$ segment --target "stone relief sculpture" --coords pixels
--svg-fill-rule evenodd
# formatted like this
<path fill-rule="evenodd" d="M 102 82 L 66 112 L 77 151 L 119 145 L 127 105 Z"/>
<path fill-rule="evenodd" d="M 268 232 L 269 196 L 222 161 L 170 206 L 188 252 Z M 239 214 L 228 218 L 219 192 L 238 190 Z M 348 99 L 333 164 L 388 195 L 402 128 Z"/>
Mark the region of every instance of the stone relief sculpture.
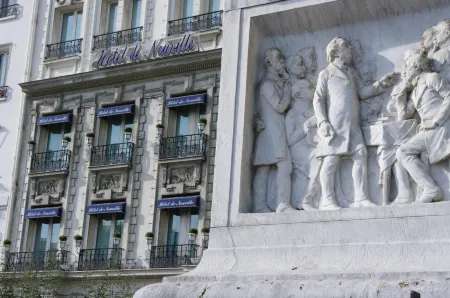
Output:
<path fill-rule="evenodd" d="M 437 72 L 443 76 L 448 80 L 450 80 L 450 18 L 440 22 L 435 26 L 433 27 L 434 29 L 433 41 L 434 47 L 433 49 L 437 50 L 436 52 L 431 54 L 432 64 L 431 62 L 433 71 Z"/>

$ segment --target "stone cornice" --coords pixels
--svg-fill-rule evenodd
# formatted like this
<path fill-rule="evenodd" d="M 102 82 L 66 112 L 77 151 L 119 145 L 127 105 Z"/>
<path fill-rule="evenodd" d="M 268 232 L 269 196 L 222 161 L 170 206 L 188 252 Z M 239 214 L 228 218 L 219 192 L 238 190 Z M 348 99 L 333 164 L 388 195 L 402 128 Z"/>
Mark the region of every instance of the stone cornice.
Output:
<path fill-rule="evenodd" d="M 128 64 L 101 69 L 77 74 L 27 82 L 19 84 L 23 92 L 33 97 L 39 97 L 58 94 L 75 92 L 88 89 L 99 88 L 107 86 L 116 85 L 169 76 L 178 75 L 195 71 L 199 71 L 220 68 L 221 64 L 221 49 L 215 50 L 185 54 L 181 56 L 159 59 L 146 62 Z"/>

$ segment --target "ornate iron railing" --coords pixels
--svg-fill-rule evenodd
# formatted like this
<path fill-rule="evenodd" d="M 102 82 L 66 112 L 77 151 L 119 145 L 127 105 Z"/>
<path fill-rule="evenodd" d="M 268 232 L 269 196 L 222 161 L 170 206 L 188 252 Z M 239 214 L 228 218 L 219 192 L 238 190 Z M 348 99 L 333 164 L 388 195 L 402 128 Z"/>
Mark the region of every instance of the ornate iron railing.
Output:
<path fill-rule="evenodd" d="M 0 18 L 3 18 L 15 15 L 16 17 L 19 13 L 20 5 L 16 4 L 12 5 L 3 7 L 0 7 Z"/>
<path fill-rule="evenodd" d="M 101 249 L 81 249 L 79 254 L 78 265 L 78 270 L 82 271 L 93 270 L 104 270 L 121 269 L 122 263 L 122 256 L 125 249 L 117 248 L 103 248 Z"/>
<path fill-rule="evenodd" d="M 223 26 L 222 25 L 222 11 L 217 11 L 195 16 L 169 21 L 168 26 L 169 24 L 169 31 L 168 35 L 181 34 L 194 31 L 198 31 L 211 29 Z"/>
<path fill-rule="evenodd" d="M 196 265 L 199 263 L 202 251 L 202 247 L 198 245 L 194 244 L 186 244 L 182 245 L 175 245 L 153 246 L 151 247 L 149 264 L 150 268 L 175 268 L 188 265 Z"/>
<path fill-rule="evenodd" d="M 67 41 L 62 42 L 54 44 L 47 45 L 47 49 L 45 57 L 46 60 L 56 59 L 79 55 L 78 54 L 82 52 L 82 40 L 84 39 L 80 38 L 82 39 L 78 39 Z"/>
<path fill-rule="evenodd" d="M 1 86 L 0 89 L 0 98 L 5 98 L 7 96 L 8 90 L 9 87 L 7 86 Z"/>
<path fill-rule="evenodd" d="M 122 143 L 98 146 L 93 147 L 91 151 L 90 164 L 91 167 L 105 166 L 114 165 L 121 165 L 126 164 L 131 165 L 133 157 L 134 144 L 130 142 L 126 143 Z"/>
<path fill-rule="evenodd" d="M 137 27 L 135 28 L 129 29 L 100 35 L 94 36 L 93 41 L 93 50 L 126 44 L 130 44 L 142 41 L 142 31 L 143 27 Z"/>
<path fill-rule="evenodd" d="M 64 251 L 55 250 L 51 251 L 25 252 L 6 253 L 5 262 L 5 271 L 9 272 L 16 271 L 22 272 L 31 271 L 52 271 L 65 269 L 61 266 L 68 265 L 69 261 L 69 251 Z"/>
<path fill-rule="evenodd" d="M 40 153 L 34 153 L 32 156 L 30 170 L 30 174 L 60 171 L 68 171 L 70 164 L 71 150 L 61 150 L 59 151 L 51 151 Z"/>
<path fill-rule="evenodd" d="M 173 159 L 191 157 L 204 156 L 206 149 L 206 142 L 207 138 L 206 134 L 197 134 L 181 136 L 162 138 L 160 141 L 160 147 L 159 158 L 160 160 L 167 159 Z"/>

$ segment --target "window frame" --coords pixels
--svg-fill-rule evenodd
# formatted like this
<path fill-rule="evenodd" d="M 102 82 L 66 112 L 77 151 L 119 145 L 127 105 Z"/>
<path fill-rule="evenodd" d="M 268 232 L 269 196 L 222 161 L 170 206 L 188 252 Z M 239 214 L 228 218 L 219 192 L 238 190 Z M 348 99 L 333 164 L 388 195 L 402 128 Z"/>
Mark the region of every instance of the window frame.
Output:
<path fill-rule="evenodd" d="M 118 2 L 111 2 L 107 4 L 107 11 L 106 26 L 105 30 L 107 34 L 110 33 L 117 32 L 117 19 L 119 8 Z M 116 21 L 114 25 L 115 29 L 114 31 L 110 31 L 109 29 L 111 13 L 111 7 L 112 5 L 116 5 L 117 6 L 116 11 L 115 21 Z"/>
<path fill-rule="evenodd" d="M 99 229 L 102 217 L 111 216 L 111 227 L 112 227 L 109 232 L 109 236 L 108 249 L 110 248 L 114 248 L 113 237 L 114 232 L 115 234 L 116 221 L 119 219 L 117 218 L 119 214 L 122 215 L 121 218 L 123 222 L 122 225 L 122 231 L 120 231 L 120 232 L 123 237 L 123 231 L 125 224 L 125 214 L 123 213 L 114 213 L 112 214 L 99 214 L 98 213 L 96 222 L 95 227 L 94 249 L 107 249 L 105 248 L 101 248 L 97 247 L 98 241 Z M 117 248 L 120 248 L 122 244 L 122 239 L 121 237 L 118 245 Z"/>
<path fill-rule="evenodd" d="M 60 235 L 61 229 L 61 220 L 60 218 L 52 218 L 48 218 L 48 236 L 47 238 L 44 252 L 52 251 L 50 249 L 51 243 L 52 233 L 53 235 L 54 224 L 59 223 L 60 227 L 59 232 Z M 38 221 L 37 219 L 35 226 L 34 236 L 32 240 L 33 250 L 33 252 L 40 252 L 36 250 L 36 242 L 38 235 L 38 225 L 44 223 L 44 220 Z M 60 244 L 59 243 L 59 236 L 58 234 L 57 249 L 55 250 L 58 250 Z M 55 223 L 55 219 L 56 219 L 56 221 Z"/>
<path fill-rule="evenodd" d="M 7 48 L 2 50 L 0 47 L 0 87 L 8 85 L 6 83 L 6 82 L 8 70 L 9 68 L 10 54 Z M 7 61 L 3 61 L 4 58 Z"/>
<path fill-rule="evenodd" d="M 83 9 L 78 9 L 80 10 L 76 10 L 68 12 L 61 13 L 60 29 L 59 40 L 60 43 L 66 42 L 74 40 L 80 39 L 82 34 L 82 29 L 80 26 L 80 36 L 78 37 L 76 36 L 77 30 L 78 25 L 82 26 L 83 21 L 81 18 L 81 24 L 78 24 L 78 16 L 79 14 L 83 15 Z M 64 20 L 64 16 L 69 14 L 73 14 L 74 19 L 74 23 L 71 34 L 71 38 L 63 41 L 62 39 L 63 31 Z"/>

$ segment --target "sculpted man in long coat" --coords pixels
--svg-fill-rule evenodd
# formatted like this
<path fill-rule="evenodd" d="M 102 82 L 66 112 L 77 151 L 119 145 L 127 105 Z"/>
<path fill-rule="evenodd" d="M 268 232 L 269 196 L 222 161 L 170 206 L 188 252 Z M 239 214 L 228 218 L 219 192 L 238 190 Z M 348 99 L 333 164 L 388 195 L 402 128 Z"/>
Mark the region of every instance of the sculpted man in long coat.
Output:
<path fill-rule="evenodd" d="M 253 184 L 254 204 L 254 212 L 271 212 L 267 202 L 267 190 L 270 166 L 276 166 L 277 170 L 277 212 L 281 212 L 295 210 L 290 204 L 291 192 L 291 182 L 292 164 L 287 142 L 285 120 L 285 113 L 291 102 L 291 87 L 286 70 L 285 59 L 282 53 L 277 49 L 271 49 L 266 52 L 264 61 L 267 72 L 260 86 L 259 95 L 256 101 L 256 108 L 260 118 L 258 132 L 256 139 L 254 153 L 254 160 L 253 164 L 256 168 Z"/>
<path fill-rule="evenodd" d="M 369 98 L 384 92 L 384 88 L 393 85 L 396 81 L 397 75 L 393 73 L 384 77 L 370 86 L 364 86 L 362 81 L 356 70 L 352 65 L 352 49 L 347 39 L 336 37 L 327 45 L 327 59 L 329 63 L 328 67 L 320 72 L 313 103 L 318 125 L 320 137 L 316 156 L 324 159 L 320 174 L 320 181 L 322 189 L 322 197 L 319 205 L 319 209 L 340 209 L 336 202 L 334 189 L 335 185 L 335 176 L 341 157 L 350 157 L 353 161 L 352 176 L 355 190 L 353 207 L 371 206 L 376 205 L 368 198 L 367 175 L 367 152 L 360 124 L 360 111 L 359 100 Z"/>

